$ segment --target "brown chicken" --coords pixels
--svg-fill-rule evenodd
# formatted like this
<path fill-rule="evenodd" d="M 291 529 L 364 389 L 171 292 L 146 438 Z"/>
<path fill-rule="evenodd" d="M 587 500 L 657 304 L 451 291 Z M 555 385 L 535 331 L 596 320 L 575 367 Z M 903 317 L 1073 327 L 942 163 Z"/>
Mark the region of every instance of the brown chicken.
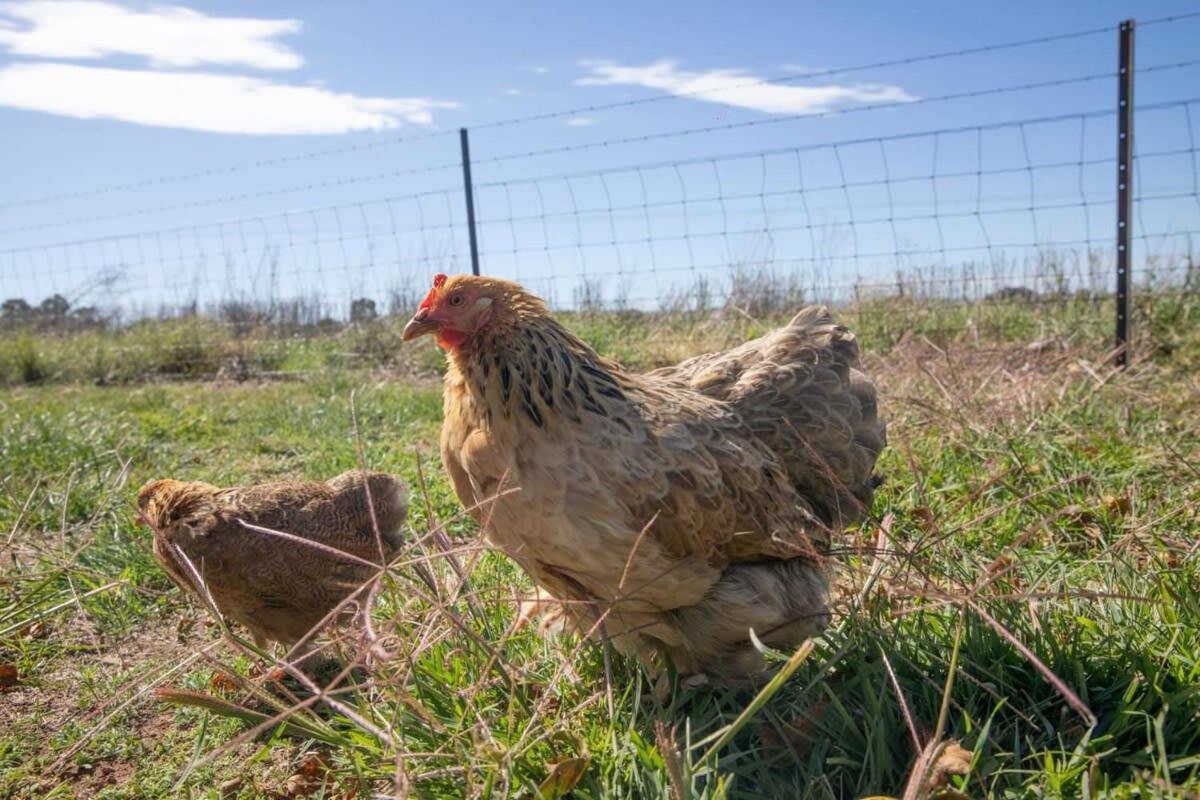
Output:
<path fill-rule="evenodd" d="M 368 565 L 388 564 L 402 545 L 401 527 L 407 515 L 408 491 L 403 481 L 383 473 L 365 473 L 354 469 L 325 482 L 284 482 L 225 489 L 199 482 L 155 480 L 142 487 L 137 495 L 137 519 L 154 530 L 153 553 L 170 578 L 184 591 L 202 598 L 205 590 L 220 613 L 244 625 L 261 648 L 272 640 L 289 647 L 305 639 L 298 652 L 307 652 L 310 633 L 345 599 L 365 585 L 380 568 Z M 245 527 L 242 522 L 300 537 L 313 545 Z"/>
<path fill-rule="evenodd" d="M 550 316 L 543 302 L 513 283 L 476 277 L 440 275 L 403 334 L 406 340 L 432 333 L 448 354 L 441 449 L 445 468 L 460 500 L 490 522 L 486 536 L 519 564 L 580 628 L 598 630 L 597 613 L 612 644 L 658 668 L 669 658 L 682 674 L 734 677 L 757 670 L 762 662 L 749 631 L 766 644 L 788 648 L 822 631 L 830 619 L 827 555 L 834 536 L 869 510 L 875 485 L 874 464 L 886 441 L 873 384 L 857 369 L 858 349 L 854 337 L 821 307 L 806 307 L 786 326 L 728 352 L 699 356 L 673 367 L 637 375 L 600 356 Z"/>

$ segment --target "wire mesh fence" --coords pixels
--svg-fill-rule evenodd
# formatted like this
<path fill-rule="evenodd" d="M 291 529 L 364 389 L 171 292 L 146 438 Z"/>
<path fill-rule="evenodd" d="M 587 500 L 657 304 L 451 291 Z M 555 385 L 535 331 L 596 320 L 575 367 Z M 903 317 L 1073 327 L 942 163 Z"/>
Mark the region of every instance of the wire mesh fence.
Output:
<path fill-rule="evenodd" d="M 1008 336 L 1033 340 L 1059 333 L 1103 347 L 1112 343 L 1117 203 L 1117 65 L 1115 26 L 753 81 L 748 85 L 822 89 L 847 76 L 909 70 L 924 93 L 878 89 L 858 105 L 817 104 L 802 113 L 721 113 L 700 120 L 648 111 L 692 100 L 718 107 L 735 84 L 569 109 L 475 126 L 471 131 L 475 226 L 481 272 L 522 282 L 587 329 L 587 315 L 657 320 L 664 358 L 730 341 L 807 302 L 834 303 L 887 339 L 915 329 L 934 336 L 978 335 L 992 320 Z M 457 131 L 433 131 L 106 186 L 28 197 L 0 205 L 0 321 L 6 333 L 5 380 L 34 380 L 55 374 L 100 379 L 258 371 L 309 372 L 336 362 L 389 363 L 399 345 L 388 321 L 412 310 L 434 272 L 469 272 L 473 261 Z M 1200 62 L 1155 33 L 1200 25 L 1200 13 L 1140 22 L 1131 265 L 1135 295 L 1190 299 L 1200 279 L 1192 241 L 1200 231 L 1200 96 L 1193 96 Z M 1035 48 L 1070 48 L 1070 75 L 1031 74 L 1023 55 Z M 997 77 L 991 85 L 969 83 L 967 61 Z M 612 328 L 597 323 L 589 332 L 619 351 Z M 621 134 L 591 138 L 599 119 Z"/>

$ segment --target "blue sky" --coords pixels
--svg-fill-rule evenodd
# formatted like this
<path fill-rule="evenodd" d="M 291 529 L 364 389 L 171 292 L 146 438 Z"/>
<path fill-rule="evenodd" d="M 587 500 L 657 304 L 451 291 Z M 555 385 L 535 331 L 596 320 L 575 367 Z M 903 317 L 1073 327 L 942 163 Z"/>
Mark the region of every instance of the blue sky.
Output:
<path fill-rule="evenodd" d="M 1195 12 L 1195 2 L 640 4 L 585 4 L 191 3 L 0 1 L 0 145 L 7 157 L 0 193 L 0 279 L 6 296 L 63 292 L 82 301 L 146 305 L 239 293 L 319 293 L 333 304 L 425 281 L 431 270 L 466 268 L 457 128 L 471 128 L 485 270 L 526 280 L 566 301 L 586 274 L 639 302 L 660 297 L 699 275 L 718 275 L 730 264 L 821 272 L 828 284 L 880 281 L 898 268 L 956 268 L 964 260 L 1028 260 L 1039 244 L 1089 241 L 1110 244 L 1113 118 L 1077 116 L 1051 123 L 993 127 L 1001 123 L 1111 109 L 1117 21 Z M 1139 116 L 1138 147 L 1151 154 L 1141 165 L 1143 233 L 1200 230 L 1200 204 L 1192 193 L 1200 107 L 1178 104 L 1200 96 L 1200 67 L 1173 65 L 1195 59 L 1200 17 L 1138 29 L 1138 107 L 1174 104 Z M 1111 30 L 1047 44 L 835 74 L 827 70 L 1096 28 Z M 947 101 L 942 96 L 1088 76 L 1097 79 Z M 656 96 L 671 98 L 614 109 L 587 108 Z M 899 138 L 908 134 L 974 126 L 983 130 Z M 494 122 L 548 114 L 548 119 L 505 125 Z"/>

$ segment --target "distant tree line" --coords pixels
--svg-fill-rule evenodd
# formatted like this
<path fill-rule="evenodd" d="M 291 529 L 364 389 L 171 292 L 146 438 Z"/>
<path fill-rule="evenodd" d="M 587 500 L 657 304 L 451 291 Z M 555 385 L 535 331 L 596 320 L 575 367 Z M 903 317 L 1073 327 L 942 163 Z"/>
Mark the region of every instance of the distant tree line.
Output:
<path fill-rule="evenodd" d="M 94 306 L 80 306 L 72 308 L 70 302 L 60 294 L 54 294 L 35 306 L 20 298 L 9 298 L 0 305 L 0 329 L 6 330 L 29 329 L 44 331 L 75 331 L 89 329 L 101 329 L 107 326 L 107 320 Z"/>
<path fill-rule="evenodd" d="M 324 330 L 336 329 L 344 325 L 331 316 L 318 298 L 257 303 L 237 301 L 222 301 L 207 312 L 211 318 L 234 329 L 239 335 L 265 328 L 309 329 Z M 45 332 L 76 332 L 86 330 L 102 330 L 120 325 L 117 316 L 103 313 L 94 306 L 73 306 L 62 294 L 55 294 L 34 305 L 21 298 L 9 298 L 0 305 L 0 331 L 27 330 Z M 383 317 L 374 299 L 357 297 L 350 304 L 348 321 L 353 324 L 368 324 Z M 133 322 L 143 319 L 201 316 L 196 304 L 171 309 L 159 309 L 157 314 L 135 316 Z M 391 300 L 389 314 L 398 314 L 410 311 L 401 304 L 414 305 L 397 293 Z"/>

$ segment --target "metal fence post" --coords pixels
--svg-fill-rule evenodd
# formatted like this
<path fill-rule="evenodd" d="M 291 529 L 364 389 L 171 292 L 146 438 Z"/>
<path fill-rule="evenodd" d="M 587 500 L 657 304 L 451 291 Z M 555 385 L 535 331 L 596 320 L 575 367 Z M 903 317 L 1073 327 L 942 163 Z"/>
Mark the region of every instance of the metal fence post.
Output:
<path fill-rule="evenodd" d="M 469 146 L 468 131 L 465 127 L 460 129 L 460 138 L 463 176 L 471 258 L 472 274 L 478 276 L 480 273 L 472 179 Z"/>
<path fill-rule="evenodd" d="M 1124 369 L 1128 362 L 1128 312 L 1132 218 L 1134 93 L 1134 19 L 1128 19 L 1120 23 L 1119 30 L 1117 181 L 1116 304 L 1116 332 L 1117 364 Z"/>

